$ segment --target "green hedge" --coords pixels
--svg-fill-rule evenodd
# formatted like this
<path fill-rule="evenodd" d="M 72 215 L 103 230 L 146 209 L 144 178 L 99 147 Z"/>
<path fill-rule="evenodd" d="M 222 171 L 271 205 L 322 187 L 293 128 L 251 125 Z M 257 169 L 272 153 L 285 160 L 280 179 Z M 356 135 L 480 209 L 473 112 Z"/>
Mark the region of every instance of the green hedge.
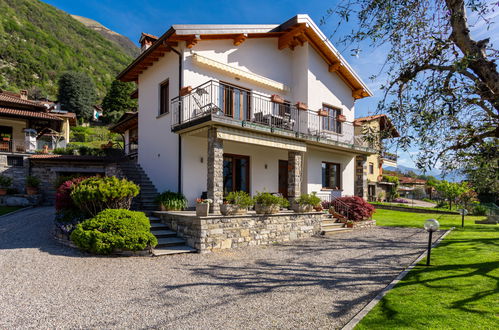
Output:
<path fill-rule="evenodd" d="M 106 209 L 129 209 L 133 198 L 139 194 L 139 187 L 132 182 L 125 179 L 120 179 L 116 177 L 92 177 L 83 181 L 76 186 L 71 193 L 71 197 L 77 206 L 83 211 L 92 216 L 93 216 Z"/>
<path fill-rule="evenodd" d="M 71 239 L 77 246 L 83 250 L 98 254 L 109 254 L 118 249 L 125 250 L 136 251 L 143 250 L 148 247 L 153 247 L 157 245 L 157 239 L 150 233 L 150 224 L 148 219 L 142 212 L 138 212 L 120 209 L 108 209 L 101 212 L 94 217 L 83 222 L 77 225 L 76 229 L 71 234 Z"/>

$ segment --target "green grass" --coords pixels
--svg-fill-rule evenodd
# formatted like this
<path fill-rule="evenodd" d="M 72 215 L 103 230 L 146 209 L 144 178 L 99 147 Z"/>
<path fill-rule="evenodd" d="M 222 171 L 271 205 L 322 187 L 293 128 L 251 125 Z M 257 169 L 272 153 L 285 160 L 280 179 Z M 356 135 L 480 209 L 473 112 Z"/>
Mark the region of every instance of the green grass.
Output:
<path fill-rule="evenodd" d="M 438 219 L 444 229 L 454 226 L 459 226 L 446 237 L 432 252 L 432 266 L 426 268 L 424 259 L 392 290 L 378 304 L 360 323 L 355 329 L 495 329 L 499 323 L 499 292 L 498 288 L 499 272 L 499 227 L 495 225 L 475 225 L 473 220 L 485 217 L 467 217 L 465 228 L 460 228 L 461 220 L 459 215 L 419 214 L 386 210 L 378 210 L 374 217 L 378 225 L 393 226 L 421 227 L 424 220 L 430 217 Z"/>
<path fill-rule="evenodd" d="M 440 207 L 430 207 L 418 206 L 414 206 L 409 203 L 408 204 L 398 203 L 375 202 L 370 202 L 370 204 L 375 205 L 373 206 L 380 205 L 402 207 L 411 209 L 413 209 L 434 210 L 458 213 L 461 206 L 457 206 L 453 205 L 452 209 Z"/>
<path fill-rule="evenodd" d="M 23 207 L 11 206 L 0 206 L 0 216 L 17 210 Z"/>

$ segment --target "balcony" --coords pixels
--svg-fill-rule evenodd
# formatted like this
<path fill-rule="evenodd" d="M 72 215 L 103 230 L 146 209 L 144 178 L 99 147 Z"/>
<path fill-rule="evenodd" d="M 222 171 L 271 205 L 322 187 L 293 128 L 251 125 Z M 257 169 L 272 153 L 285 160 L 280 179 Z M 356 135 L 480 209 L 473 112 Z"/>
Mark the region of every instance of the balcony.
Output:
<path fill-rule="evenodd" d="M 180 133 L 209 122 L 225 125 L 238 127 L 305 141 L 313 143 L 333 146 L 343 149 L 355 149 L 369 153 L 373 152 L 362 136 L 355 136 L 353 123 L 329 116 L 320 115 L 318 111 L 311 111 L 298 104 L 294 105 L 289 102 L 248 90 L 239 88 L 214 81 L 209 81 L 193 89 L 186 95 L 171 99 L 172 119 L 172 131 Z"/>
<path fill-rule="evenodd" d="M 0 152 L 9 153 L 25 153 L 34 152 L 35 149 L 36 151 L 36 145 L 28 145 L 26 141 L 24 140 L 5 139 L 1 141 L 0 142 Z"/>
<path fill-rule="evenodd" d="M 387 152 L 382 150 L 381 157 L 383 160 L 384 165 L 396 167 L 397 165 L 397 160 L 398 156 L 396 154 Z"/>

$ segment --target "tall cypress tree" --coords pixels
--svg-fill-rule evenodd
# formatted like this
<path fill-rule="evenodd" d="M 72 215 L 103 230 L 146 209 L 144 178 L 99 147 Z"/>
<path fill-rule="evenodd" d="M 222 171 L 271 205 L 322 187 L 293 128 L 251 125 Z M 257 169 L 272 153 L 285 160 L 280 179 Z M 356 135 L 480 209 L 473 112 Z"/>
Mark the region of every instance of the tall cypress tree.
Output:
<path fill-rule="evenodd" d="M 97 100 L 97 96 L 95 84 L 89 76 L 84 73 L 78 72 L 64 72 L 59 79 L 59 93 L 58 98 L 62 109 L 68 111 L 75 112 L 78 117 L 88 122 L 93 116 L 93 107 Z"/>
<path fill-rule="evenodd" d="M 135 90 L 135 85 L 132 83 L 128 83 L 116 80 L 112 84 L 103 100 L 102 104 L 103 112 L 103 118 L 105 122 L 110 123 L 115 123 L 121 116 L 125 112 L 131 110 L 137 106 L 137 101 L 131 98 L 131 93 Z"/>

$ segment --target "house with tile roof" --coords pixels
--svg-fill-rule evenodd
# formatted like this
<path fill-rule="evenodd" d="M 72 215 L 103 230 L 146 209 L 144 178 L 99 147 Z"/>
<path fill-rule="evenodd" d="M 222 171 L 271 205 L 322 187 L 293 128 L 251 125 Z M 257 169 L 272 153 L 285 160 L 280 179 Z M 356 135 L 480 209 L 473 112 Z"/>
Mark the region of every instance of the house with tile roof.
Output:
<path fill-rule="evenodd" d="M 369 142 L 374 149 L 378 152 L 367 156 L 365 163 L 366 168 L 361 168 L 358 163 L 356 180 L 358 183 L 357 196 L 364 197 L 362 187 L 364 178 L 360 174 L 367 170 L 367 198 L 370 202 L 385 198 L 382 196 L 387 196 L 387 191 L 392 183 L 383 181 L 383 165 L 397 167 L 397 155 L 386 151 L 385 140 L 401 137 L 399 133 L 386 114 L 379 114 L 355 119 L 355 127 L 356 135 L 360 136 L 363 135 L 370 136 Z"/>
<path fill-rule="evenodd" d="M 43 148 L 50 149 L 58 147 L 64 147 L 69 141 L 69 127 L 76 124 L 76 117 L 74 113 L 54 109 L 53 102 L 39 102 L 28 99 L 27 91 L 21 91 L 21 93 L 14 93 L 6 91 L 0 91 L 0 153 L 32 153 Z"/>
<path fill-rule="evenodd" d="M 138 162 L 160 191 L 169 190 L 185 193 L 191 207 L 198 197 L 205 196 L 214 200 L 212 212 L 217 212 L 224 197 L 229 191 L 245 191 L 251 194 L 262 191 L 279 193 L 292 200 L 302 193 L 316 192 L 323 199 L 356 194 L 356 168 L 364 168 L 368 156 L 379 154 L 355 130 L 355 100 L 373 95 L 367 86 L 308 15 L 298 15 L 281 24 L 263 25 L 173 25 L 161 36 L 141 34 L 142 53 L 118 76 L 119 80 L 137 83 L 138 109 L 137 117 L 138 129 Z M 362 195 L 367 196 L 366 173 L 362 172 L 359 189 L 366 190 Z M 118 130 L 127 129 L 126 122 L 114 127 Z"/>

